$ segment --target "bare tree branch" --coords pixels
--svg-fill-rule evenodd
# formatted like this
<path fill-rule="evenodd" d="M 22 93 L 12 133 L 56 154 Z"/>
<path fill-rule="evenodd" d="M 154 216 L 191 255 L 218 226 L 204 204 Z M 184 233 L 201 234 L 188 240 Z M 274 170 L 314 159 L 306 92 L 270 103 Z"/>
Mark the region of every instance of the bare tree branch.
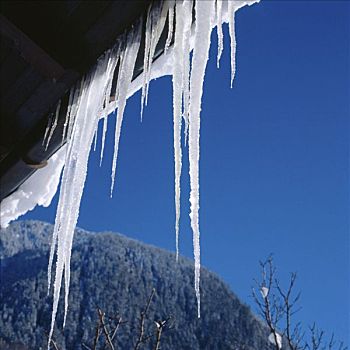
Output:
<path fill-rule="evenodd" d="M 155 289 L 153 288 L 151 293 L 149 297 L 145 308 L 141 313 L 140 317 L 139 336 L 134 348 L 134 350 L 138 350 L 139 349 L 141 344 L 144 342 L 145 326 L 145 322 L 148 311 L 154 295 L 155 293 Z"/>
<path fill-rule="evenodd" d="M 302 308 L 297 305 L 300 299 L 301 293 L 294 294 L 297 277 L 297 273 L 291 273 L 287 289 L 283 289 L 276 275 L 276 269 L 273 264 L 272 254 L 264 262 L 260 262 L 261 274 L 261 282 L 254 280 L 255 284 L 261 293 L 256 292 L 255 288 L 252 288 L 252 293 L 253 299 L 257 306 L 260 315 L 266 323 L 273 337 L 273 341 L 269 338 L 270 342 L 274 342 L 276 350 L 280 350 L 281 346 L 278 342 L 279 335 L 276 329 L 283 329 L 282 335 L 287 344 L 288 350 L 335 350 L 336 344 L 333 333 L 328 343 L 325 339 L 325 332 L 317 328 L 315 324 L 309 327 L 310 335 L 309 339 L 305 340 L 305 332 L 303 332 L 300 322 L 293 324 L 293 316 Z M 338 350 L 347 350 L 342 342 L 338 345 Z"/>
<path fill-rule="evenodd" d="M 113 340 L 114 339 L 119 328 L 122 323 L 122 317 L 120 316 L 117 320 L 117 322 L 115 328 L 112 333 L 111 340 Z"/>
<path fill-rule="evenodd" d="M 252 295 L 254 300 L 258 306 L 260 314 L 266 322 L 267 325 L 274 339 L 275 349 L 280 350 L 279 338 L 280 336 L 277 331 L 279 321 L 283 315 L 283 308 L 280 303 L 276 295 L 272 291 L 274 286 L 275 276 L 276 270 L 273 264 L 272 254 L 270 255 L 266 261 L 260 261 L 261 275 L 261 283 L 255 281 L 261 295 L 259 296 L 253 287 L 252 291 Z"/>
<path fill-rule="evenodd" d="M 59 350 L 59 349 L 57 344 L 54 340 L 52 335 L 50 342 L 51 343 L 49 344 L 53 346 L 55 350 Z M 45 330 L 45 334 L 48 339 L 49 339 L 49 335 Z"/>
<path fill-rule="evenodd" d="M 114 346 L 110 337 L 109 332 L 107 328 L 104 320 L 105 314 L 105 313 L 101 311 L 102 310 L 98 308 L 98 313 L 100 321 L 100 324 L 106 339 L 106 341 L 109 346 L 111 350 L 115 350 Z"/>

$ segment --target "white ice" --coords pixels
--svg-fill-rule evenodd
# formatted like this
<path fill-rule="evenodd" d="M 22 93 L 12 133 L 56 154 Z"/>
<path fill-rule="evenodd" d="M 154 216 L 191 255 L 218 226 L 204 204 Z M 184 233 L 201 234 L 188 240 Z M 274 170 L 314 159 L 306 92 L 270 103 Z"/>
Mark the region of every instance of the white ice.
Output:
<path fill-rule="evenodd" d="M 223 41 L 222 22 L 222 1 L 218 0 L 216 2 L 216 10 L 217 28 L 218 44 L 217 63 L 217 68 L 219 68 L 220 62 L 221 57 L 223 49 Z"/>
<path fill-rule="evenodd" d="M 178 257 L 180 206 L 180 182 L 182 162 L 181 131 L 183 118 L 185 122 L 185 144 L 188 138 L 190 189 L 190 215 L 193 237 L 195 268 L 195 292 L 198 304 L 198 316 L 200 316 L 200 269 L 199 184 L 200 128 L 201 103 L 203 91 L 203 84 L 210 45 L 210 36 L 213 28 L 217 25 L 218 37 L 218 47 L 217 62 L 218 66 L 223 49 L 222 23 L 228 22 L 231 42 L 231 86 L 235 76 L 236 68 L 235 55 L 236 51 L 235 24 L 235 13 L 240 7 L 258 2 L 258 0 L 236 1 L 211 1 L 193 0 L 178 1 L 166 0 L 161 5 L 154 5 L 149 9 L 146 27 L 144 72 L 132 81 L 134 67 L 140 44 L 140 26 L 134 26 L 127 36 L 121 37 L 114 48 L 106 53 L 98 62 L 94 71 L 81 80 L 70 93 L 69 104 L 62 137 L 67 139 L 67 145 L 59 151 L 61 162 L 55 162 L 55 155 L 49 162 L 49 166 L 36 172 L 31 178 L 9 197 L 2 201 L 1 219 L 6 223 L 25 212 L 19 202 L 28 203 L 23 207 L 30 209 L 37 203 L 43 203 L 43 196 L 50 201 L 58 185 L 58 181 L 63 161 L 65 165 L 62 178 L 60 195 L 49 261 L 49 281 L 51 281 L 51 269 L 55 252 L 57 247 L 57 259 L 55 273 L 53 309 L 50 336 L 51 338 L 56 316 L 62 280 L 64 275 L 65 291 L 65 319 L 67 314 L 70 273 L 70 261 L 73 236 L 79 213 L 80 203 L 86 177 L 88 158 L 99 118 L 103 118 L 101 158 L 102 163 L 107 126 L 107 116 L 117 108 L 114 151 L 112 167 L 111 195 L 113 191 L 124 111 L 127 99 L 141 88 L 142 92 L 141 108 L 146 105 L 150 80 L 166 75 L 173 75 L 173 80 L 175 187 L 175 215 L 176 249 Z M 167 19 L 169 23 L 168 33 L 165 45 L 166 54 L 155 60 L 154 53 Z M 44 187 L 36 185 L 39 180 L 44 184 L 48 175 L 54 176 L 50 189 L 40 191 Z M 119 67 L 116 91 L 112 92 L 112 80 L 119 61 Z M 47 129 L 48 143 L 54 131 L 55 119 Z M 26 184 L 32 187 L 31 191 L 22 191 Z M 192 24 L 192 10 L 194 4 L 195 20 Z M 55 120 L 59 111 L 59 107 L 56 111 Z M 174 45 L 170 46 L 174 38 Z M 191 52 L 193 52 L 191 65 Z"/>
<path fill-rule="evenodd" d="M 232 89 L 234 78 L 235 78 L 236 68 L 236 60 L 235 62 L 236 54 L 236 47 L 235 26 L 235 10 L 237 5 L 236 5 L 235 1 L 229 1 L 228 4 L 229 24 L 229 31 L 231 43 L 231 87 Z"/>
<path fill-rule="evenodd" d="M 164 52 L 165 50 L 165 54 L 166 54 L 170 46 L 171 42 L 173 38 L 174 20 L 174 12 L 175 0 L 169 0 L 168 22 L 168 34 L 166 42 Z"/>
<path fill-rule="evenodd" d="M 63 128 L 62 135 L 62 145 L 65 140 L 67 136 L 67 130 L 68 128 L 70 115 L 72 107 L 74 94 L 75 89 L 73 88 L 71 88 L 69 96 L 68 106 L 67 109 L 66 116 Z"/>
<path fill-rule="evenodd" d="M 64 324 L 66 318 L 68 307 L 68 300 L 70 277 L 70 267 L 71 251 L 74 232 L 78 217 L 81 198 L 86 177 L 88 159 L 92 141 L 97 127 L 100 113 L 103 109 L 110 80 L 111 80 L 114 73 L 113 69 L 109 69 L 111 66 L 111 62 L 115 62 L 116 58 L 116 51 L 113 49 L 108 52 L 99 60 L 95 71 L 90 73 L 84 81 L 79 94 L 79 100 L 77 104 L 75 120 L 69 139 L 67 141 L 67 152 L 65 165 L 62 178 L 61 188 L 53 236 L 52 247 L 50 255 L 50 265 L 52 265 L 53 253 L 57 245 L 57 257 L 55 273 L 53 309 L 49 339 L 51 339 L 57 311 L 59 297 L 63 275 L 65 284 L 65 305 Z M 136 59 L 135 54 L 138 50 L 139 40 L 140 26 L 136 26 L 129 34 L 130 41 L 125 49 L 122 66 L 124 69 L 123 73 L 127 78 L 134 67 L 132 61 Z M 119 108 L 118 112 L 119 116 L 121 112 Z M 125 79 L 120 81 L 127 82 Z"/>
<path fill-rule="evenodd" d="M 141 28 L 140 25 L 136 28 L 134 27 L 132 31 L 128 35 L 125 48 L 121 54 L 121 58 L 118 77 L 117 90 L 118 96 L 117 94 L 116 98 L 118 105 L 116 120 L 114 152 L 112 166 L 112 176 L 111 191 L 110 195 L 112 196 L 114 187 L 116 171 L 118 153 L 119 149 L 119 142 L 120 138 L 125 106 L 126 106 L 127 95 L 132 79 L 136 59 L 140 44 Z"/>
<path fill-rule="evenodd" d="M 52 124 L 49 131 L 48 136 L 46 143 L 45 149 L 46 151 L 49 145 L 54 132 L 57 126 L 58 122 L 58 118 L 60 110 L 61 104 L 61 99 L 56 106 L 55 116 Z M 44 139 L 45 141 L 45 136 Z"/>
<path fill-rule="evenodd" d="M 260 293 L 261 291 L 261 294 L 264 299 L 268 296 L 269 290 L 267 287 L 262 287 Z"/>
<path fill-rule="evenodd" d="M 277 345 L 278 349 L 282 349 L 282 339 L 281 335 L 276 332 L 275 331 L 275 335 L 274 333 L 270 333 L 270 334 L 268 338 L 269 342 L 274 345 Z"/>
<path fill-rule="evenodd" d="M 108 126 L 108 116 L 104 116 L 103 118 L 103 122 L 102 139 L 101 144 L 100 161 L 100 166 L 101 168 L 102 164 L 104 153 L 105 144 L 107 128 Z"/>
<path fill-rule="evenodd" d="M 188 1 L 176 3 L 176 19 L 177 17 L 174 45 L 174 54 L 173 85 L 173 116 L 174 138 L 174 151 L 175 173 L 175 222 L 176 244 L 176 260 L 178 260 L 179 252 L 179 232 L 180 210 L 180 184 L 182 163 L 181 134 L 183 110 L 187 110 L 184 113 L 188 114 L 189 92 L 189 66 L 190 54 L 189 37 L 192 20 L 192 2 Z"/>
<path fill-rule="evenodd" d="M 0 219 L 0 226 L 5 229 L 11 221 L 16 219 L 20 216 L 35 208 L 36 205 L 47 207 L 51 204 L 52 199 L 56 193 L 65 159 L 65 146 L 64 146 L 54 154 L 48 161 L 46 167 L 39 169 L 13 193 L 1 202 Z"/>
<path fill-rule="evenodd" d="M 159 3 L 154 3 L 149 9 L 146 25 L 145 40 L 144 63 L 142 94 L 141 95 L 141 121 L 142 119 L 144 105 L 147 105 L 148 99 L 148 94 L 150 78 L 150 73 L 155 51 L 161 35 L 163 31 L 165 24 L 169 8 L 170 2 L 165 0 L 163 4 Z"/>
<path fill-rule="evenodd" d="M 198 307 L 198 317 L 200 317 L 200 251 L 199 210 L 199 155 L 200 121 L 201 101 L 202 97 L 205 72 L 209 54 L 211 30 L 215 12 L 215 1 L 206 1 L 196 0 L 195 7 L 195 33 L 190 85 L 190 99 L 189 122 L 189 139 L 188 143 L 189 149 L 189 154 L 190 194 L 190 213 L 191 225 L 193 233 L 193 239 L 195 266 L 195 289 Z"/>

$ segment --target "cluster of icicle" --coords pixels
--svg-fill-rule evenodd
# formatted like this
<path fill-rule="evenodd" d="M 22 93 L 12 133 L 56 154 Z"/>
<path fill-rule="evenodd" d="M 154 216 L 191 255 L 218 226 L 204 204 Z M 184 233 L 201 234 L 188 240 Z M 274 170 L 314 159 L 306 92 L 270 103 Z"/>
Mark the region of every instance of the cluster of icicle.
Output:
<path fill-rule="evenodd" d="M 200 273 L 199 188 L 199 159 L 200 115 L 204 76 L 209 54 L 211 30 L 217 25 L 218 47 L 217 65 L 219 63 L 223 47 L 222 23 L 228 22 L 231 41 L 231 86 L 235 75 L 235 39 L 234 14 L 237 9 L 245 5 L 254 3 L 259 0 L 236 1 L 214 0 L 210 1 L 194 0 L 168 1 L 154 2 L 149 9 L 146 21 L 144 63 L 144 72 L 138 79 L 138 86 L 132 81 L 136 59 L 140 46 L 142 31 L 142 19 L 117 40 L 116 44 L 98 60 L 96 67 L 70 92 L 69 103 L 63 134 L 67 139 L 65 162 L 48 267 L 48 288 L 50 288 L 52 266 L 55 253 L 57 253 L 50 338 L 53 333 L 63 275 L 65 286 L 65 299 L 64 326 L 67 314 L 70 277 L 70 264 L 73 236 L 78 218 L 81 199 L 86 178 L 89 153 L 94 139 L 96 140 L 99 119 L 103 119 L 101 158 L 102 163 L 108 114 L 117 109 L 116 120 L 114 152 L 112 166 L 112 175 L 111 196 L 113 190 L 116 171 L 119 142 L 127 98 L 139 88 L 142 88 L 141 107 L 141 115 L 147 99 L 150 80 L 157 76 L 171 74 L 173 78 L 173 103 L 175 182 L 175 205 L 176 257 L 178 258 L 178 247 L 180 208 L 180 181 L 182 162 L 182 149 L 181 142 L 182 120 L 184 120 L 184 137 L 189 151 L 190 199 L 190 215 L 193 237 L 195 268 L 195 289 L 198 305 L 198 318 L 200 314 L 200 293 L 199 289 Z M 153 69 L 157 66 L 157 61 L 153 62 L 157 44 L 168 20 L 168 34 L 163 54 L 164 68 L 158 66 L 154 75 Z M 117 86 L 112 90 L 113 75 L 118 68 Z M 57 123 L 53 121 L 47 139 L 47 145 Z M 109 96 L 114 96 L 113 102 Z M 56 110 L 55 120 L 58 114 Z"/>

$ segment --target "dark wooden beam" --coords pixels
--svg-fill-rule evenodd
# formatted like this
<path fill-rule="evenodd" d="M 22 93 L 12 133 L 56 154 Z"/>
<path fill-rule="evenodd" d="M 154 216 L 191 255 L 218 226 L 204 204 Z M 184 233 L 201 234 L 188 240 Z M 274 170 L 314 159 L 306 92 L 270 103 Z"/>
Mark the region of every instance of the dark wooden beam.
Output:
<path fill-rule="evenodd" d="M 0 32 L 1 36 L 11 40 L 13 44 L 13 48 L 19 52 L 25 61 L 29 63 L 32 66 L 46 78 L 49 79 L 58 79 L 62 76 L 64 72 L 64 68 L 51 57 L 40 47 L 36 44 L 27 36 L 17 28 L 14 24 L 10 22 L 2 15 L 0 15 Z"/>

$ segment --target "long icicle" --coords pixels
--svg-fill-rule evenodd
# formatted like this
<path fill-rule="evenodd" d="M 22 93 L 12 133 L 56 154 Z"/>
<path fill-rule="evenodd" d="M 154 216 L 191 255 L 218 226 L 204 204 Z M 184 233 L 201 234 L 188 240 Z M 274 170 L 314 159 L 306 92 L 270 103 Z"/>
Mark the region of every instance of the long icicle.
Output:
<path fill-rule="evenodd" d="M 175 8 L 176 14 L 177 26 L 175 34 L 174 50 L 175 60 L 174 58 L 173 83 L 173 112 L 174 152 L 175 174 L 175 224 L 176 246 L 176 261 L 178 261 L 179 251 L 179 231 L 180 209 L 180 183 L 182 163 L 181 138 L 182 114 L 182 99 L 183 91 L 182 89 L 183 85 L 182 81 L 183 71 L 183 45 L 184 23 L 184 10 L 183 12 L 184 3 L 177 3 Z"/>
<path fill-rule="evenodd" d="M 177 22 L 177 28 L 175 33 L 174 50 L 175 59 L 174 59 L 173 82 L 173 113 L 174 135 L 174 152 L 175 174 L 175 223 L 176 245 L 176 259 L 178 262 L 179 252 L 179 232 L 180 210 L 180 200 L 181 188 L 180 184 L 182 164 L 181 138 L 182 116 L 184 116 L 186 123 L 186 129 L 188 126 L 188 114 L 189 92 L 189 61 L 190 49 L 189 38 L 192 19 L 192 1 L 186 1 L 182 2 L 178 2 L 175 7 Z"/>
<path fill-rule="evenodd" d="M 114 187 L 116 170 L 119 147 L 119 143 L 123 118 L 124 111 L 126 103 L 128 89 L 132 80 L 133 73 L 137 55 L 140 46 L 141 26 L 136 26 L 129 34 L 127 38 L 127 43 L 125 51 L 122 55 L 119 72 L 118 79 L 118 105 L 115 135 L 114 153 L 113 158 L 111 179 L 112 179 L 110 196 L 112 197 Z"/>
<path fill-rule="evenodd" d="M 62 276 L 64 272 L 65 258 L 64 260 L 65 249 L 64 251 L 66 237 L 68 229 L 67 224 L 70 221 L 72 213 L 70 210 L 71 203 L 69 202 L 67 186 L 68 188 L 68 182 L 71 182 L 73 177 L 76 165 L 72 158 L 72 144 L 75 138 L 75 132 L 72 132 L 72 139 L 68 141 L 67 148 L 67 153 L 65 166 L 63 172 L 60 194 L 54 229 L 53 237 L 57 237 L 57 253 L 56 270 L 55 274 L 53 306 L 51 318 L 51 327 L 49 335 L 48 348 L 49 348 L 57 312 L 59 296 L 61 287 Z M 62 223 L 62 217 L 66 211 L 69 212 L 66 222 Z M 83 99 L 86 106 L 86 98 Z M 50 255 L 50 262 L 52 261 L 51 254 Z M 80 122 L 79 114 L 77 117 Z M 78 127 L 73 129 L 78 130 Z"/>
<path fill-rule="evenodd" d="M 189 142 L 190 184 L 191 189 L 190 194 L 190 205 L 191 209 L 190 216 L 193 235 L 193 239 L 195 266 L 195 289 L 197 301 L 198 313 L 198 317 L 200 317 L 200 249 L 199 210 L 199 155 L 200 121 L 201 101 L 203 90 L 203 83 L 209 52 L 210 43 L 211 25 L 213 14 L 215 13 L 214 8 L 215 2 L 209 1 L 196 0 L 195 7 L 195 13 L 196 17 L 195 26 L 195 33 L 190 86 Z"/>
<path fill-rule="evenodd" d="M 68 119 L 66 118 L 68 121 L 68 125 L 66 134 L 67 138 L 67 144 L 68 142 L 65 159 L 65 164 L 67 164 L 70 156 L 70 151 L 69 142 L 73 131 L 74 123 L 76 115 L 77 108 L 80 102 L 80 98 L 81 94 L 85 81 L 85 79 L 81 79 L 83 80 L 75 87 L 73 96 L 72 105 L 69 111 L 70 114 Z M 58 207 L 56 214 L 55 223 L 55 228 L 52 237 L 49 259 L 48 268 L 48 295 L 50 290 L 52 277 L 51 275 L 54 256 L 56 251 L 58 236 L 58 225 L 56 225 L 60 217 L 60 211 L 62 210 L 62 206 L 59 202 Z M 64 179 L 66 178 L 63 174 L 61 184 L 61 188 L 65 187 L 64 186 Z M 62 201 L 62 196 L 60 193 L 60 201 Z M 61 190 L 62 194 L 64 192 Z M 62 171 L 65 173 L 65 170 Z"/>
<path fill-rule="evenodd" d="M 65 319 L 67 313 L 70 273 L 69 269 L 73 236 L 79 213 L 80 203 L 87 172 L 87 166 L 89 153 L 94 133 L 98 124 L 99 113 L 102 109 L 105 98 L 106 85 L 111 77 L 106 75 L 114 73 L 106 68 L 110 59 L 111 51 L 109 51 L 98 62 L 95 72 L 86 79 L 79 94 L 79 100 L 77 104 L 75 121 L 71 129 L 67 152 L 66 162 L 63 175 L 59 203 L 53 237 L 57 236 L 57 257 L 54 287 L 54 297 L 53 308 L 49 338 L 49 344 L 51 339 L 56 316 L 63 272 L 65 276 L 66 294 L 65 301 Z"/>
<path fill-rule="evenodd" d="M 152 24 L 152 8 L 153 4 L 151 4 L 148 9 L 146 21 L 145 34 L 145 45 L 144 56 L 143 65 L 144 69 L 143 76 L 143 82 L 141 96 L 141 112 L 140 117 L 142 122 L 143 114 L 143 109 L 144 109 L 147 80 L 147 75 L 145 71 L 147 69 L 149 60 L 151 40 Z"/>
<path fill-rule="evenodd" d="M 116 46 L 115 53 L 113 56 L 113 58 L 109 61 L 107 70 L 108 70 L 109 81 L 108 81 L 106 86 L 104 107 L 106 107 L 110 101 L 110 97 L 112 92 L 113 75 L 117 65 L 120 60 L 121 42 L 122 41 L 118 41 Z M 108 117 L 107 113 L 102 113 L 103 125 L 101 144 L 100 159 L 99 165 L 101 168 L 103 159 L 105 146 L 106 134 L 108 126 Z"/>

